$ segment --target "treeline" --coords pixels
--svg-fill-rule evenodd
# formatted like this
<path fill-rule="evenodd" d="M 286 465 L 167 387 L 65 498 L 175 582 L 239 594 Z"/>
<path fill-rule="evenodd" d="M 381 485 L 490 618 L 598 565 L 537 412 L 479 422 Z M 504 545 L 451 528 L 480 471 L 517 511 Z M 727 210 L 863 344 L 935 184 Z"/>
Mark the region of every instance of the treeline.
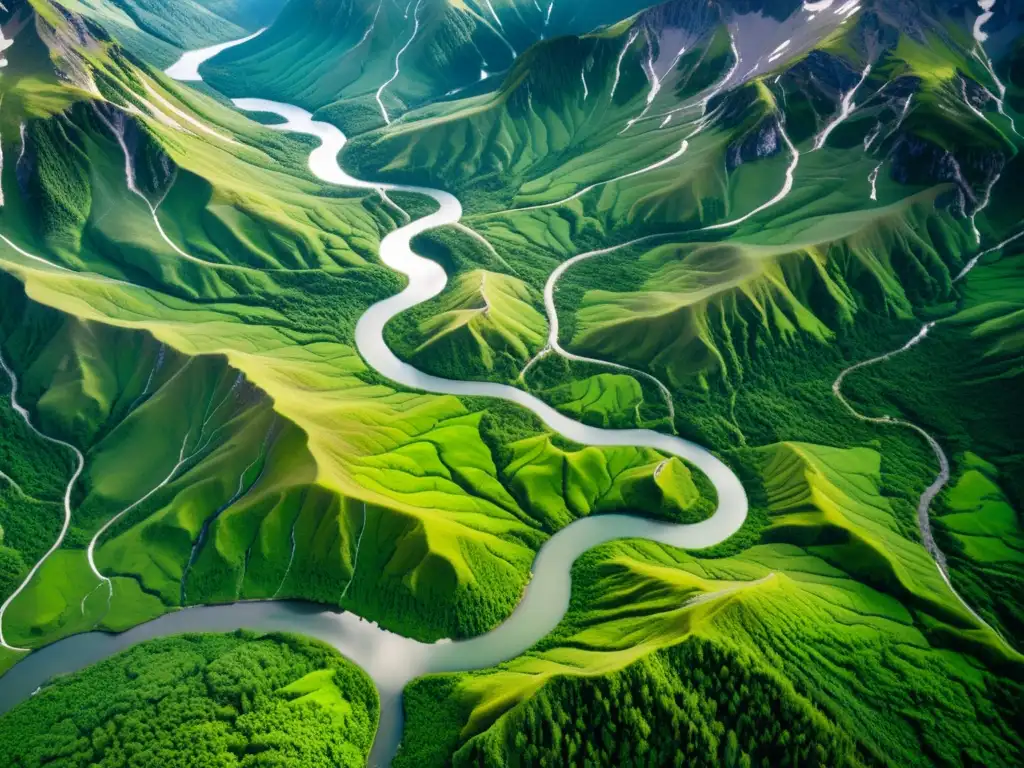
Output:
<path fill-rule="evenodd" d="M 0 763 L 7 768 L 33 768 L 46 765 L 81 767 L 159 766 L 165 768 L 274 766 L 278 768 L 360 767 L 365 765 L 380 713 L 376 690 L 367 676 L 330 647 L 305 638 L 280 634 L 259 636 L 249 631 L 226 635 L 189 635 L 146 642 L 99 664 L 50 685 L 0 719 Z"/>
<path fill-rule="evenodd" d="M 565 676 L 553 679 L 539 693 L 510 711 L 496 725 L 470 741 L 454 755 L 453 765 L 522 768 L 529 766 L 723 766 L 730 768 L 793 766 L 855 766 L 865 764 L 850 738 L 783 680 L 739 652 L 705 639 L 691 638 L 682 644 L 653 655 L 617 673 L 600 677 Z"/>

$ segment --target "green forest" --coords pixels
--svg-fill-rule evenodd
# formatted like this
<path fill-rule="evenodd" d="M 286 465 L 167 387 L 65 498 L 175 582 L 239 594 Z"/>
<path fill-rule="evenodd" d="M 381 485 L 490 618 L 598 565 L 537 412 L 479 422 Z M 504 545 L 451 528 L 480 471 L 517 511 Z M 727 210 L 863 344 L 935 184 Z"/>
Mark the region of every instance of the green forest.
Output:
<path fill-rule="evenodd" d="M 591 677 L 556 677 L 534 696 L 505 714 L 496 725 L 467 742 L 452 758 L 453 767 L 515 768 L 568 766 L 640 768 L 650 766 L 726 766 L 733 768 L 788 766 L 859 766 L 873 763 L 858 752 L 852 740 L 782 677 L 741 652 L 723 644 L 693 637 L 681 644 L 652 655 L 614 674 Z M 439 735 L 458 738 L 458 730 L 445 721 L 445 709 L 428 704 L 445 686 L 444 678 L 418 681 L 407 694 L 417 728 L 410 730 L 396 766 L 400 768 L 446 764 L 439 756 L 456 745 Z"/>
<path fill-rule="evenodd" d="M 324 644 L 294 635 L 239 632 L 228 635 L 188 635 L 147 641 L 86 670 L 55 681 L 0 719 L 0 763 L 10 768 L 61 766 L 68 768 L 256 768 L 358 768 L 364 765 L 378 724 L 379 702 L 373 684 L 363 672 Z"/>

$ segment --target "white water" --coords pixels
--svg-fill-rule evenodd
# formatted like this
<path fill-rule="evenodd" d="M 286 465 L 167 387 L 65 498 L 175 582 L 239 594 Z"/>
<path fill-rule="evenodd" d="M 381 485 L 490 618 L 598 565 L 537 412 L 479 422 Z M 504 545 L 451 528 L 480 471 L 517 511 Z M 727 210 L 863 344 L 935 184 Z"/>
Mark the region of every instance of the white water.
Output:
<path fill-rule="evenodd" d="M 251 35 L 240 39 L 219 44 L 195 51 L 187 52 L 174 64 L 165 71 L 167 75 L 176 80 L 190 82 L 198 82 L 203 81 L 198 69 L 203 63 L 226 50 L 241 45 L 254 39 L 267 30 L 264 28 Z"/>
<path fill-rule="evenodd" d="M 868 64 L 862 73 L 860 79 L 854 87 L 844 95 L 841 101 L 841 108 L 839 114 L 831 121 L 828 124 L 822 132 L 816 137 L 812 151 L 820 150 L 824 146 L 832 132 L 842 124 L 857 107 L 853 100 L 856 93 L 866 80 L 872 70 L 872 66 Z"/>
<path fill-rule="evenodd" d="M 356 576 L 363 538 L 365 533 L 367 521 L 367 505 L 365 501 L 363 503 L 363 512 L 362 523 L 359 534 L 357 538 L 353 560 L 352 573 L 346 585 L 339 598 L 339 604 L 344 600 Z"/>
<path fill-rule="evenodd" d="M 71 504 L 71 494 L 76 483 L 84 469 L 85 461 L 84 456 L 75 446 L 47 435 L 34 426 L 26 409 L 17 402 L 18 379 L 0 353 L 0 368 L 8 377 L 11 385 L 10 402 L 13 409 L 21 417 L 32 432 L 45 441 L 72 451 L 75 457 L 75 468 L 67 484 L 63 499 L 64 518 L 61 530 L 55 542 L 31 569 L 19 586 L 0 606 L 0 647 L 14 651 L 26 652 L 30 649 L 21 648 L 10 645 L 3 634 L 3 619 L 8 608 L 23 591 L 50 557 L 61 547 L 70 526 L 72 513 Z"/>
<path fill-rule="evenodd" d="M 980 44 L 988 40 L 988 34 L 983 30 L 994 14 L 994 8 L 996 4 L 996 0 L 978 0 L 978 7 L 982 12 L 976 20 L 973 30 L 974 39 Z"/>
<path fill-rule="evenodd" d="M 95 549 L 97 544 L 110 528 L 126 515 L 141 505 L 172 481 L 183 465 L 193 458 L 194 454 L 188 457 L 184 456 L 189 435 L 186 434 L 179 453 L 178 461 L 169 474 L 157 485 L 137 500 L 110 518 L 96 533 L 90 541 L 86 551 L 88 564 L 93 573 L 101 583 L 100 587 L 105 584 L 108 589 L 108 610 L 113 596 L 113 582 L 100 571 L 95 561 Z M 83 599 L 81 607 L 83 615 L 85 611 L 85 602 L 92 593 L 90 593 Z"/>
<path fill-rule="evenodd" d="M 1009 121 L 1011 130 L 1018 138 L 1024 138 L 1017 129 L 1015 121 L 1013 117 L 1007 113 L 1005 106 L 1005 100 L 1007 89 L 1005 85 L 998 76 L 990 58 L 984 48 L 981 42 L 979 42 L 972 53 L 985 67 L 999 93 L 998 97 L 992 95 L 997 104 L 997 109 L 1000 114 Z"/>
<path fill-rule="evenodd" d="M 754 210 L 739 218 L 706 227 L 704 231 L 721 229 L 736 226 L 748 220 L 754 216 L 772 207 L 786 198 L 792 190 L 794 185 L 795 172 L 798 166 L 800 158 L 800 153 L 790 139 L 781 121 L 777 121 L 779 133 L 791 154 L 791 162 L 787 169 L 783 186 L 779 193 L 771 199 Z"/>
<path fill-rule="evenodd" d="M 513 387 L 493 383 L 450 380 L 428 375 L 400 360 L 383 342 L 383 328 L 393 317 L 438 295 L 447 284 L 447 276 L 441 266 L 414 253 L 411 247 L 412 238 L 429 230 L 457 223 L 461 217 L 461 203 L 449 193 L 420 187 L 366 182 L 353 178 L 338 165 L 337 156 L 346 143 L 344 135 L 333 125 L 313 120 L 309 112 L 293 106 L 257 99 L 239 99 L 234 102 L 240 109 L 278 114 L 286 121 L 272 127 L 277 130 L 316 136 L 323 143 L 310 154 L 310 168 L 317 177 L 326 182 L 355 188 L 376 189 L 379 185 L 387 190 L 427 195 L 438 203 L 439 210 L 391 233 L 381 242 L 381 259 L 388 266 L 409 277 L 409 285 L 403 292 L 370 307 L 356 325 L 356 344 L 361 354 L 381 374 L 408 387 L 434 393 L 490 397 L 508 400 L 531 410 L 551 428 L 577 442 L 593 445 L 638 445 L 665 451 L 694 463 L 709 475 L 720 478 L 725 484 L 719 489 L 745 509 L 745 496 L 737 479 L 724 465 L 704 448 L 671 436 L 644 430 L 601 430 L 573 421 L 531 395 Z M 746 511 L 736 515 L 726 510 L 728 504 L 724 504 L 713 520 L 731 520 L 730 526 L 741 523 Z M 713 526 L 720 536 L 721 522 Z"/>
<path fill-rule="evenodd" d="M 648 92 L 644 108 L 638 116 L 628 120 L 620 135 L 625 133 L 637 123 L 646 118 L 662 88 L 662 78 L 668 76 L 674 69 L 686 51 L 685 47 L 680 48 L 676 55 L 671 59 L 662 76 L 657 73 L 657 63 L 654 57 L 654 46 L 649 31 L 645 30 L 644 34 L 647 42 L 647 60 L 641 65 L 651 86 Z"/>
<path fill-rule="evenodd" d="M 999 251 L 1024 236 L 1023 230 L 995 246 L 978 254 L 969 261 L 958 275 L 953 280 L 954 283 L 961 281 L 970 273 L 983 257 L 995 252 Z"/>
<path fill-rule="evenodd" d="M 885 138 L 882 143 L 883 144 L 891 138 L 900 129 L 908 114 L 912 103 L 914 94 L 910 94 L 905 101 L 900 114 L 894 127 L 887 133 Z"/>
<path fill-rule="evenodd" d="M 874 168 L 869 176 L 869 181 L 871 189 L 870 198 L 873 201 L 877 201 L 877 181 L 882 167 L 881 163 Z"/>
<path fill-rule="evenodd" d="M 359 48 L 365 42 L 369 39 L 375 28 L 384 0 L 380 0 L 378 3 L 377 8 L 369 26 L 364 33 L 362 37 L 353 48 L 346 52 L 346 55 Z"/>
<path fill-rule="evenodd" d="M 419 12 L 421 6 L 422 0 L 418 0 L 413 13 L 414 23 L 413 31 L 409 39 L 406 43 L 397 53 L 395 59 L 395 71 L 391 78 L 380 86 L 377 91 L 375 97 L 383 116 L 384 120 L 387 125 L 391 125 L 391 120 L 382 99 L 383 92 L 400 76 L 400 64 L 401 58 L 415 40 L 418 34 L 420 25 Z"/>
<path fill-rule="evenodd" d="M 973 234 L 977 245 L 981 246 L 982 238 L 981 233 L 977 225 L 977 216 L 985 210 L 989 206 L 993 189 L 1000 179 L 1000 174 L 996 174 L 986 186 L 983 198 L 978 203 L 970 217 L 970 222 Z"/>
<path fill-rule="evenodd" d="M 639 36 L 639 31 L 634 28 L 631 32 L 617 60 L 613 85 L 609 97 L 609 101 L 613 101 L 619 83 L 621 78 L 621 68 L 625 57 L 629 49 Z"/>

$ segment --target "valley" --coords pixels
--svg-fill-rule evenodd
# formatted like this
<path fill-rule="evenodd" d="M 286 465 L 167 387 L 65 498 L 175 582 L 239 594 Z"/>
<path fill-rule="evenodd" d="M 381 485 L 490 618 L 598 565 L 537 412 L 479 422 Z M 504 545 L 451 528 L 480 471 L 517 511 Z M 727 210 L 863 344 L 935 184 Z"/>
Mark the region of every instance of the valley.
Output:
<path fill-rule="evenodd" d="M 191 632 L 298 632 L 331 644 L 377 688 L 376 737 L 353 736 L 352 764 L 401 765 L 679 762 L 702 764 L 952 764 L 960 754 L 990 765 L 1012 765 L 1024 748 L 1012 724 L 1020 711 L 1020 471 L 1014 435 L 1019 198 L 1014 191 L 1016 80 L 999 77 L 978 24 L 965 33 L 942 3 L 914 27 L 900 2 L 751 8 L 677 1 L 628 12 L 597 2 L 586 17 L 561 15 L 570 4 L 382 4 L 339 2 L 311 43 L 299 0 L 279 12 L 156 66 L 88 46 L 102 10 L 27 0 L 40 42 L 65 38 L 67 13 L 86 13 L 64 73 L 40 92 L 37 69 L 3 73 L 20 115 L 0 114 L 6 168 L 0 345 L 11 392 L 0 418 L 18 428 L 0 452 L 0 551 L 15 575 L 0 612 L 5 711 L 32 695 L 55 697 L 80 676 L 47 684 L 145 640 Z M 268 76 L 275 61 L 305 56 L 325 64 L 367 45 L 369 69 L 295 70 L 297 80 Z M 435 48 L 451 29 L 482 58 L 480 81 L 459 86 L 466 54 Z M 15 515 L 32 504 L 51 548 L 32 547 Z M 84 73 L 99 73 L 98 98 L 65 89 Z M 586 724 L 571 712 L 606 700 Z M 45 457 L 37 475 L 21 457 Z"/>

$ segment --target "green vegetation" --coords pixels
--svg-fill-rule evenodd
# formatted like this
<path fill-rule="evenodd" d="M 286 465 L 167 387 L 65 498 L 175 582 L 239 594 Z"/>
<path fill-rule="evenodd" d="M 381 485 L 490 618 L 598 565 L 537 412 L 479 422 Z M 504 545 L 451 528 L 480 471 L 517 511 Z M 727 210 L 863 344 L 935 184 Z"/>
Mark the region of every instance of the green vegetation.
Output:
<path fill-rule="evenodd" d="M 230 635 L 189 635 L 146 642 L 83 671 L 56 681 L 0 719 L 0 755 L 10 768 L 28 768 L 56 764 L 71 766 L 169 765 L 178 766 L 343 766 L 353 768 L 364 765 L 378 724 L 379 700 L 370 678 L 328 646 L 298 636 L 241 632 Z"/>
<path fill-rule="evenodd" d="M 465 97 L 496 87 L 503 76 L 497 73 L 481 82 L 482 72 L 500 73 L 512 66 L 516 52 L 524 52 L 541 38 L 584 32 L 617 20 L 648 5 L 644 0 L 600 0 L 579 8 L 556 4 L 550 8 L 514 0 L 428 0 L 408 6 L 389 3 L 381 5 L 363 0 L 326 4 L 310 0 L 294 0 L 286 5 L 268 31 L 259 39 L 227 52 L 202 70 L 205 77 L 216 89 L 235 97 L 257 92 L 273 100 L 295 103 L 341 125 L 350 135 L 383 126 L 385 121 L 375 97 L 377 89 L 396 75 L 395 57 L 403 50 L 398 74 L 380 96 L 392 120 L 411 108 L 458 94 Z"/>
<path fill-rule="evenodd" d="M 675 744 L 699 743 L 706 763 L 761 764 L 939 764 L 962 759 L 989 764 L 1013 764 L 1024 751 L 1019 731 L 1021 680 L 1019 657 L 1006 656 L 994 638 L 969 629 L 971 619 L 942 594 L 942 582 L 923 547 L 903 540 L 894 510 L 882 495 L 876 455 L 865 449 L 842 451 L 806 445 L 776 445 L 762 450 L 769 519 L 761 544 L 726 557 L 684 552 L 646 542 L 616 542 L 589 552 L 574 566 L 572 605 L 561 625 L 527 654 L 493 670 L 423 679 L 410 686 L 406 707 L 409 728 L 397 765 L 485 764 L 490 765 L 539 765 L 541 756 L 596 753 L 625 764 L 645 764 L 681 720 L 690 721 Z M 870 543 L 869 531 L 902 578 L 863 583 Z"/>
<path fill-rule="evenodd" d="M 443 376 L 514 383 L 589 425 L 672 431 L 714 449 L 742 479 L 752 506 L 741 532 L 709 551 L 686 552 L 646 542 L 614 542 L 584 554 L 574 566 L 571 610 L 553 634 L 499 668 L 414 681 L 399 765 L 703 764 L 714 765 L 1015 765 L 1024 761 L 1020 591 L 1024 585 L 1020 436 L 1020 245 L 988 253 L 965 281 L 954 280 L 971 257 L 1010 236 L 1019 222 L 1021 158 L 987 63 L 966 29 L 922 15 L 913 36 L 894 19 L 862 13 L 799 57 L 701 102 L 735 65 L 729 20 L 669 6 L 591 33 L 597 19 L 626 15 L 621 3 L 554 4 L 550 23 L 540 3 L 431 0 L 407 10 L 392 3 L 291 1 L 270 31 L 203 69 L 220 93 L 172 84 L 154 68 L 181 47 L 252 30 L 234 0 L 192 0 L 163 15 L 151 0 L 70 2 L 90 23 L 33 0 L 10 65 L 0 76 L 3 203 L 0 234 L 0 341 L 34 425 L 84 451 L 87 468 L 72 490 L 69 535 L 3 617 L 7 641 L 33 649 L 80 630 L 120 630 L 184 605 L 292 597 L 339 607 L 423 641 L 480 635 L 507 619 L 522 595 L 536 552 L 551 535 L 584 516 L 621 512 L 692 524 L 708 519 L 718 501 L 710 481 L 685 463 L 645 449 L 574 446 L 507 402 L 405 391 L 379 377 L 357 353 L 353 328 L 368 306 L 401 290 L 403 279 L 378 261 L 383 236 L 435 207 L 421 196 L 339 188 L 312 179 L 306 159 L 316 140 L 284 135 L 225 106 L 224 94 L 298 102 L 355 134 L 343 162 L 357 176 L 444 186 L 467 204 L 463 225 L 420 235 L 414 247 L 447 270 L 447 290 L 391 323 L 386 341 L 416 367 Z M 49 688 L 0 724 L 26 763 L 117 761 L 139 732 L 185 751 L 205 747 L 223 764 L 361 764 L 378 710 L 365 680 L 324 649 L 290 637 L 164 640 Z M 59 531 L 69 456 L 26 430 L 0 385 L 0 596 L 12 592 Z M 929 510 L 955 588 L 1003 637 L 984 628 L 951 592 L 922 541 L 916 508 L 938 470 L 931 445 L 894 418 L 920 425 L 953 457 L 952 479 Z M 572 265 L 555 290 L 562 347 L 599 362 L 577 363 L 551 353 L 523 371 L 547 342 L 543 286 L 566 259 L 652 236 Z M 919 346 L 847 376 L 842 391 L 858 411 L 887 421 L 856 420 L 831 389 L 841 370 L 903 346 L 928 321 L 938 322 Z M 809 150 L 862 68 L 865 45 L 874 63 L 852 114 L 816 152 Z M 664 23 L 698 24 L 685 53 L 666 66 Z M 175 735 L 158 716 L 180 700 L 185 726 Z M 101 714 L 66 721 L 71 695 Z M 791 173 L 793 190 L 762 212 L 719 229 L 777 197 Z M 1004 109 L 1020 106 L 1017 76 Z M 102 35 L 125 36 L 132 55 Z M 85 554 L 94 540 L 98 579 Z"/>
<path fill-rule="evenodd" d="M 64 7 L 95 22 L 133 54 L 161 68 L 169 67 L 186 50 L 196 49 L 243 37 L 270 23 L 284 4 L 286 0 L 183 0 L 170 6 L 155 0 L 61 0 Z"/>
<path fill-rule="evenodd" d="M 953 569 L 955 584 L 965 599 L 991 623 L 1001 628 L 1007 638 L 1016 639 L 1024 635 L 1024 614 L 1018 598 L 1024 585 L 1024 532 L 1017 512 L 997 483 L 1000 476 L 994 466 L 969 453 L 956 462 L 962 471 L 942 499 L 937 520 L 941 544 Z"/>
<path fill-rule="evenodd" d="M 578 760 L 600 765 L 641 766 L 652 765 L 745 766 L 794 764 L 813 766 L 861 765 L 849 738 L 782 679 L 752 657 L 696 637 L 676 647 L 651 655 L 617 673 L 595 678 L 554 678 L 535 696 L 500 719 L 499 724 L 470 741 L 455 754 L 453 765 L 522 765 L 569 764 Z"/>
<path fill-rule="evenodd" d="M 709 517 L 718 505 L 714 487 L 701 473 L 693 473 L 685 463 L 676 458 L 668 459 L 654 450 L 630 448 L 587 448 L 571 451 L 556 446 L 549 436 L 539 436 L 511 444 L 513 459 L 503 472 L 511 490 L 547 529 L 556 530 L 570 523 L 573 519 L 595 513 L 634 512 L 641 510 L 648 515 L 677 522 L 692 523 Z"/>
<path fill-rule="evenodd" d="M 585 423 L 606 428 L 622 428 L 634 426 L 637 411 L 644 402 L 644 391 L 635 377 L 621 374 L 600 374 L 581 380 L 577 380 L 557 386 L 547 392 L 547 398 L 561 411 Z"/>
<path fill-rule="evenodd" d="M 513 380 L 523 366 L 545 343 L 547 324 L 541 310 L 541 298 L 520 279 L 483 270 L 461 273 L 441 298 L 423 304 L 391 324 L 386 338 L 396 352 L 428 372 L 454 379 L 484 378 L 493 372 L 502 379 Z"/>

